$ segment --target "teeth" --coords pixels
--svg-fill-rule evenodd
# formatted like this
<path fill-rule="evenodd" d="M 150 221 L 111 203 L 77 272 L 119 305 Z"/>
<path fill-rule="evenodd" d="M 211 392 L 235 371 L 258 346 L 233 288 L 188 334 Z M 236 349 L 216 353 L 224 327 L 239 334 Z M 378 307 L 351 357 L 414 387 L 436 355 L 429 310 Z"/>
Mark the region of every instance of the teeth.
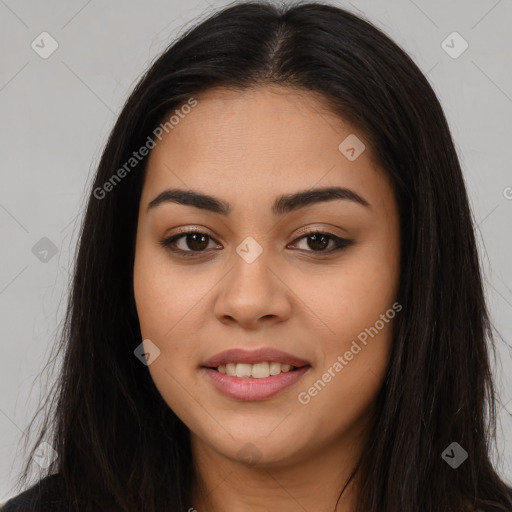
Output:
<path fill-rule="evenodd" d="M 265 378 L 270 376 L 269 362 L 261 362 L 263 363 L 259 363 L 252 365 L 251 372 L 252 377 L 257 378 Z"/>
<path fill-rule="evenodd" d="M 272 362 L 270 365 L 270 370 L 269 368 L 270 374 L 271 375 L 276 375 L 280 373 L 281 371 L 281 364 L 276 362 Z"/>
<path fill-rule="evenodd" d="M 250 377 L 251 375 L 251 365 L 249 364 L 236 364 L 236 376 L 239 377 Z"/>
<path fill-rule="evenodd" d="M 224 365 L 221 365 L 216 369 L 221 373 L 242 378 L 265 378 L 274 375 L 291 371 L 294 367 L 288 364 L 283 364 L 276 362 L 262 362 L 257 364 L 235 363 L 228 363 Z"/>

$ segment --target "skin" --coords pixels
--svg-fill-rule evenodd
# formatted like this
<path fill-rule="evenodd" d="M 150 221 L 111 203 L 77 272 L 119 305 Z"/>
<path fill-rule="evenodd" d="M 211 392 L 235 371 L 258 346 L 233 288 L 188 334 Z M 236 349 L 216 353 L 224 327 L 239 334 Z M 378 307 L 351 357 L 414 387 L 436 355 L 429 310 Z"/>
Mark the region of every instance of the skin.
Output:
<path fill-rule="evenodd" d="M 148 367 L 161 396 L 191 431 L 191 445 L 197 474 L 191 506 L 199 511 L 333 511 L 343 485 L 362 450 L 375 399 L 389 362 L 393 324 L 390 320 L 307 405 L 299 402 L 298 394 L 309 389 L 348 350 L 358 334 L 374 324 L 396 301 L 400 262 L 400 239 L 398 210 L 389 179 L 374 160 L 370 146 L 354 161 L 348 160 L 337 147 L 350 133 L 365 141 L 364 134 L 329 111 L 322 99 L 310 92 L 275 86 L 263 86 L 241 92 L 216 88 L 197 96 L 198 104 L 152 149 L 140 203 L 134 270 L 134 291 L 143 339 L 150 339 L 162 352 Z M 210 382 L 200 365 L 218 352 L 235 347 L 252 349 L 272 346 L 308 361 L 312 367 L 297 384 L 264 401 L 242 401 L 222 395 Z M 370 209 L 347 199 L 316 203 L 278 217 L 270 210 L 276 196 L 327 186 L 344 186 L 358 193 L 371 205 Z M 225 216 L 190 206 L 168 202 L 147 210 L 149 202 L 167 188 L 191 189 L 214 196 L 232 205 L 232 214 Z M 160 240 L 178 233 L 177 228 L 196 227 L 211 237 L 203 254 L 197 251 L 198 244 L 183 237 L 174 245 L 199 256 L 181 257 L 159 244 Z M 353 241 L 353 246 L 322 256 L 336 245 L 331 238 L 323 253 L 304 234 L 313 228 Z M 249 235 L 264 249 L 260 256 L 249 265 L 235 249 Z M 353 511 L 357 480 L 346 488 L 336 510 Z M 250 441 L 256 463 L 244 461 L 238 453 Z"/>

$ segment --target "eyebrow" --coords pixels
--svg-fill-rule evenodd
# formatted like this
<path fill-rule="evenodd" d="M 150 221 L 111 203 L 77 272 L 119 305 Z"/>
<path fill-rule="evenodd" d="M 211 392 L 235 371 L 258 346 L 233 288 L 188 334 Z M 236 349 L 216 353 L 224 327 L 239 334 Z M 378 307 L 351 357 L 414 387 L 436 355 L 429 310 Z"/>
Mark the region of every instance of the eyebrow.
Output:
<path fill-rule="evenodd" d="M 342 187 L 327 187 L 300 191 L 296 193 L 282 195 L 276 198 L 271 211 L 275 215 L 282 215 L 310 205 L 335 200 L 346 200 L 351 201 L 371 209 L 371 205 L 362 197 L 354 191 L 350 189 Z M 172 189 L 167 189 L 162 192 L 148 204 L 147 210 L 151 209 L 168 202 L 195 207 L 201 209 L 228 216 L 232 212 L 231 205 L 227 202 L 209 195 L 190 190 Z"/>

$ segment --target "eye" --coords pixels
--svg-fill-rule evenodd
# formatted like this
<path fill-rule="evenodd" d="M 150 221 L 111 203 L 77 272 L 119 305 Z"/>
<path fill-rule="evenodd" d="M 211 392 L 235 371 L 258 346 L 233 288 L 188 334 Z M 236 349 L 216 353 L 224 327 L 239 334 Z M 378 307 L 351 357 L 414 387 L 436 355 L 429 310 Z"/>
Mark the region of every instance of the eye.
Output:
<path fill-rule="evenodd" d="M 215 240 L 207 234 L 203 232 L 195 230 L 190 230 L 159 241 L 162 246 L 181 256 L 198 256 L 207 252 L 211 243 Z M 314 230 L 306 233 L 297 239 L 294 243 L 289 245 L 289 247 L 304 239 L 307 247 L 312 250 L 302 249 L 306 252 L 313 252 L 327 254 L 346 248 L 354 244 L 354 242 L 339 237 L 331 233 Z M 332 242 L 333 246 L 329 247 Z"/>
<path fill-rule="evenodd" d="M 160 244 L 164 247 L 180 255 L 187 256 L 194 256 L 204 252 L 213 240 L 208 234 L 195 230 L 191 230 L 189 231 L 185 231 L 177 235 L 161 240 Z"/>
<path fill-rule="evenodd" d="M 314 252 L 328 254 L 345 248 L 351 246 L 355 242 L 341 238 L 331 233 L 314 230 L 306 233 L 296 240 L 299 241 L 305 239 L 305 245 L 313 250 L 301 249 L 307 252 Z M 326 250 L 331 242 L 335 245 Z"/>

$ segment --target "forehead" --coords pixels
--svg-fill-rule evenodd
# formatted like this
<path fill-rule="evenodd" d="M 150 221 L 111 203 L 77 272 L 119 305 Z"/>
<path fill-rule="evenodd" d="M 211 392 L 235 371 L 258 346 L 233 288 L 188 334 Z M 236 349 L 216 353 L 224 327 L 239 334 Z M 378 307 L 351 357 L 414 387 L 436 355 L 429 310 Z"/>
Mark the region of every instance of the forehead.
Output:
<path fill-rule="evenodd" d="M 155 195 L 167 187 L 190 188 L 223 197 L 231 203 L 250 201 L 257 195 L 261 198 L 269 194 L 285 193 L 317 186 L 344 186 L 356 189 L 363 195 L 382 196 L 383 189 L 389 185 L 386 175 L 375 162 L 371 150 L 362 133 L 328 109 L 326 102 L 316 94 L 291 88 L 269 86 L 245 90 L 211 89 L 195 97 L 197 105 L 179 117 L 179 121 L 162 139 L 151 152 L 146 172 L 145 193 Z M 359 157 L 351 161 L 340 151 L 340 145 L 347 139 L 364 141 L 366 147 Z"/>

